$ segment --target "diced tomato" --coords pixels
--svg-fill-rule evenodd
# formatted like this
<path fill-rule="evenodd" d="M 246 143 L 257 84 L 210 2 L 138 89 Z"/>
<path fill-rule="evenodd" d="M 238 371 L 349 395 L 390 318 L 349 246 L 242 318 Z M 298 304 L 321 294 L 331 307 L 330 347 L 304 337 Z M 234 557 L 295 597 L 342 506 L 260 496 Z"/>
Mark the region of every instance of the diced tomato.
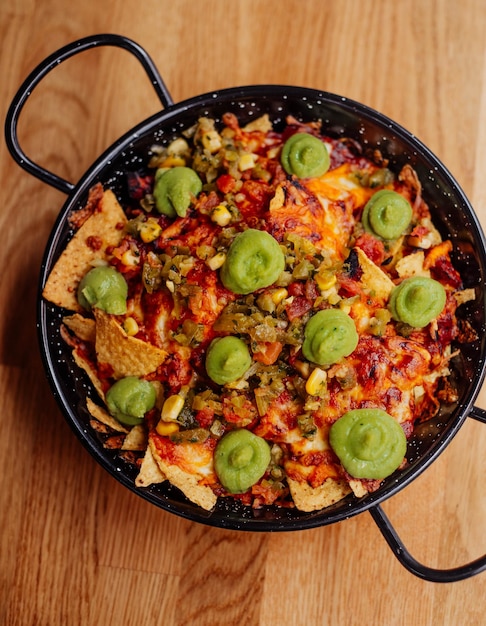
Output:
<path fill-rule="evenodd" d="M 265 365 L 270 365 L 276 362 L 281 352 L 283 347 L 282 343 L 278 341 L 272 342 L 258 343 L 258 348 L 253 355 L 253 359 Z"/>
<path fill-rule="evenodd" d="M 345 298 L 352 297 L 362 294 L 362 288 L 358 282 L 344 274 L 339 275 L 339 288 L 338 292 L 340 296 Z"/>
<path fill-rule="evenodd" d="M 227 174 L 223 174 L 216 180 L 216 184 L 219 190 L 220 191 L 225 194 L 231 192 L 234 188 L 236 181 L 233 176 Z"/>
<path fill-rule="evenodd" d="M 369 259 L 373 261 L 378 266 L 382 264 L 385 258 L 385 248 L 383 242 L 375 237 L 368 233 L 363 233 L 357 238 L 355 245 L 363 251 Z"/>
<path fill-rule="evenodd" d="M 291 322 L 301 317 L 306 313 L 312 308 L 312 302 L 306 298 L 302 296 L 294 297 L 293 301 L 286 306 L 286 312 L 288 317 Z"/>
<path fill-rule="evenodd" d="M 296 282 L 298 281 L 291 283 L 288 287 L 288 292 L 289 296 L 303 296 L 304 294 L 304 284 L 301 282 Z"/>
<path fill-rule="evenodd" d="M 307 280 L 305 284 L 305 297 L 313 303 L 320 294 L 317 284 L 314 280 Z"/>
<path fill-rule="evenodd" d="M 196 420 L 201 428 L 208 428 L 212 423 L 214 419 L 214 410 L 208 407 L 198 410 L 195 416 Z"/>

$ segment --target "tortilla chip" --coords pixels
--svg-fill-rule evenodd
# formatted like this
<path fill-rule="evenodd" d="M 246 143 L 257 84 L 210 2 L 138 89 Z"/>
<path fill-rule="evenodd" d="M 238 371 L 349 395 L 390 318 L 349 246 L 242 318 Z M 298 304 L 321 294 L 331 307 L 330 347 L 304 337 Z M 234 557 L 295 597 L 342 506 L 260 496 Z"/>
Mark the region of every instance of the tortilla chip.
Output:
<path fill-rule="evenodd" d="M 153 372 L 161 365 L 167 356 L 167 352 L 149 343 L 128 335 L 114 317 L 95 307 L 94 312 L 96 323 L 96 340 L 95 344 L 98 363 L 112 367 L 113 378 L 118 379 L 128 376 L 143 376 Z"/>
<path fill-rule="evenodd" d="M 101 434 L 102 435 L 108 435 L 113 433 L 112 429 L 106 425 L 94 418 L 91 418 L 89 423 L 90 423 L 91 428 L 97 433 Z"/>
<path fill-rule="evenodd" d="M 304 512 L 309 512 L 319 510 L 337 502 L 349 494 L 351 490 L 346 480 L 340 479 L 329 478 L 321 485 L 314 488 L 306 482 L 297 481 L 289 477 L 288 482 L 291 495 L 297 509 Z"/>
<path fill-rule="evenodd" d="M 366 495 L 367 495 L 368 491 L 360 480 L 351 480 L 350 479 L 349 484 L 353 492 L 356 497 L 360 498 Z"/>
<path fill-rule="evenodd" d="M 424 269 L 424 263 L 425 255 L 423 251 L 419 251 L 402 257 L 396 264 L 396 271 L 401 278 L 413 276 L 430 276 L 430 271 Z"/>
<path fill-rule="evenodd" d="M 475 300 L 476 294 L 475 296 L 475 291 L 472 287 L 464 290 L 457 291 L 453 294 L 458 306 L 465 303 L 469 301 Z"/>
<path fill-rule="evenodd" d="M 86 400 L 87 407 L 90 414 L 96 419 L 102 423 L 108 426 L 113 430 L 124 433 L 130 432 L 114 418 L 103 408 L 99 406 L 95 403 L 88 397 Z"/>
<path fill-rule="evenodd" d="M 50 274 L 43 291 L 44 298 L 61 307 L 75 311 L 82 311 L 77 301 L 77 291 L 78 285 L 83 276 L 90 270 L 97 261 L 107 260 L 106 248 L 118 245 L 122 237 L 122 226 L 128 221 L 112 190 L 106 190 L 93 214 L 85 221 L 69 242 L 54 266 Z"/>
<path fill-rule="evenodd" d="M 95 343 L 96 331 L 96 324 L 93 319 L 84 317 L 76 312 L 74 315 L 63 317 L 63 322 L 80 340 L 92 343 Z"/>
<path fill-rule="evenodd" d="M 147 446 L 147 434 L 145 429 L 143 425 L 136 425 L 130 430 L 125 439 L 121 448 L 122 450 L 127 451 L 139 451 L 146 450 Z"/>
<path fill-rule="evenodd" d="M 362 271 L 362 275 L 360 281 L 364 288 L 368 289 L 371 295 L 384 301 L 388 300 L 391 292 L 395 286 L 393 282 L 386 273 L 381 270 L 360 248 L 355 248 L 358 258 L 358 262 Z"/>
<path fill-rule="evenodd" d="M 74 361 L 79 368 L 85 371 L 101 399 L 104 399 L 105 395 L 104 391 L 103 386 L 99 378 L 96 370 L 82 352 L 75 347 L 72 352 Z"/>
<path fill-rule="evenodd" d="M 159 455 L 153 440 L 149 438 L 149 446 L 152 450 L 152 454 L 157 464 L 159 469 L 174 486 L 181 490 L 188 499 L 206 510 L 210 510 L 216 505 L 217 497 L 210 487 L 199 483 L 199 476 L 196 474 L 189 473 L 177 466 L 169 463 Z"/>
<path fill-rule="evenodd" d="M 166 481 L 166 476 L 162 473 L 154 457 L 150 446 L 148 446 L 140 468 L 140 471 L 135 480 L 135 485 L 138 487 L 147 487 L 152 484 L 160 483 Z"/>

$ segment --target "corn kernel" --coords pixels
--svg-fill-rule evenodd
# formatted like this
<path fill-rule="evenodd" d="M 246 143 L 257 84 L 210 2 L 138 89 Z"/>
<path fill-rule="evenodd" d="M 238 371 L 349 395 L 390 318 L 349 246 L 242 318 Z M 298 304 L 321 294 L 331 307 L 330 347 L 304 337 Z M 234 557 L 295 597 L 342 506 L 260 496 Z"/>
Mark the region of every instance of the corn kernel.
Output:
<path fill-rule="evenodd" d="M 326 390 L 327 373 L 323 370 L 319 368 L 315 368 L 310 375 L 306 382 L 306 392 L 310 395 L 318 395 Z"/>
<path fill-rule="evenodd" d="M 280 288 L 275 290 L 271 293 L 271 298 L 274 304 L 278 305 L 279 304 L 288 296 L 288 290 L 284 288 Z"/>
<path fill-rule="evenodd" d="M 186 165 L 186 162 L 184 158 L 180 156 L 174 155 L 168 155 L 163 161 L 160 165 L 160 167 L 167 168 L 179 167 L 182 166 L 182 167 Z"/>
<path fill-rule="evenodd" d="M 324 275 L 316 274 L 315 276 L 315 280 L 318 286 L 321 291 L 325 291 L 329 289 L 335 285 L 337 281 L 335 274 L 328 275 Z"/>
<path fill-rule="evenodd" d="M 240 156 L 238 163 L 238 169 L 242 172 L 255 167 L 257 155 L 250 153 L 244 154 Z"/>
<path fill-rule="evenodd" d="M 121 258 L 121 262 L 125 265 L 128 266 L 135 266 L 139 264 L 140 259 L 139 255 L 135 253 L 132 249 L 130 249 L 123 253 L 123 254 Z"/>
<path fill-rule="evenodd" d="M 207 266 L 214 271 L 220 268 L 224 263 L 226 259 L 226 255 L 224 252 L 220 252 L 208 259 L 206 261 Z"/>
<path fill-rule="evenodd" d="M 153 218 L 149 218 L 147 221 L 140 225 L 139 229 L 140 237 L 145 243 L 149 243 L 156 240 L 159 236 L 162 230 L 162 229 L 158 222 Z"/>
<path fill-rule="evenodd" d="M 232 217 L 230 212 L 224 204 L 220 204 L 213 209 L 211 213 L 211 220 L 217 224 L 222 227 L 226 226 L 231 222 Z"/>
<path fill-rule="evenodd" d="M 162 407 L 161 416 L 162 421 L 169 422 L 176 421 L 184 405 L 184 398 L 177 394 L 175 394 L 166 398 Z"/>
<path fill-rule="evenodd" d="M 156 427 L 156 431 L 159 435 L 163 436 L 167 436 L 174 433 L 179 431 L 179 424 L 175 422 L 165 422 L 161 419 L 158 423 Z"/>
<path fill-rule="evenodd" d="M 123 325 L 123 329 L 125 330 L 126 334 L 130 336 L 134 336 L 138 333 L 139 329 L 139 326 L 136 320 L 132 317 L 128 317 L 124 320 Z"/>
<path fill-rule="evenodd" d="M 202 136 L 201 140 L 203 145 L 210 153 L 214 153 L 218 151 L 222 147 L 222 143 L 221 138 L 218 132 L 214 130 L 206 131 Z"/>

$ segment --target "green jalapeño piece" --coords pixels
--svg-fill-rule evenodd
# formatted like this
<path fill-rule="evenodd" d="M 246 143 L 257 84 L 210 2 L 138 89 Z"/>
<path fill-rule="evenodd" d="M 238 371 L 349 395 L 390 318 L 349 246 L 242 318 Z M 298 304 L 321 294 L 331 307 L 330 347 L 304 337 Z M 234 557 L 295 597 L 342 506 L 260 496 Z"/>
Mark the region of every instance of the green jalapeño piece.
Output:
<path fill-rule="evenodd" d="M 119 315 L 126 313 L 127 307 L 126 303 L 128 291 L 128 287 L 124 277 L 114 268 L 110 266 L 101 266 L 91 269 L 82 279 L 78 287 L 77 298 L 80 305 L 87 310 L 95 307 L 101 309 L 110 314 Z"/>
<path fill-rule="evenodd" d="M 277 241 L 269 233 L 255 229 L 247 229 L 236 236 L 230 246 L 224 263 L 221 268 L 220 277 L 225 287 L 236 294 L 248 294 L 259 289 L 272 285 L 279 277 L 285 267 L 285 257 Z"/>
<path fill-rule="evenodd" d="M 392 474 L 400 465 L 405 457 L 407 444 L 406 437 L 402 428 L 398 422 L 386 412 L 380 409 L 355 409 L 346 413 L 331 426 L 329 434 L 330 445 L 340 460 L 346 471 L 355 478 L 374 479 L 382 479 Z"/>
<path fill-rule="evenodd" d="M 392 190 L 382 189 L 374 194 L 365 206 L 362 217 L 362 223 L 365 230 L 385 240 L 391 240 L 396 239 L 401 236 L 410 224 L 412 217 L 412 208 L 409 202 L 400 194 Z"/>
<path fill-rule="evenodd" d="M 307 133 L 296 133 L 289 138 L 284 144 L 281 155 L 281 162 L 283 167 L 288 174 L 297 176 L 299 178 L 310 178 L 322 176 L 329 169 L 330 163 L 330 157 L 325 143 L 320 139 Z"/>
<path fill-rule="evenodd" d="M 354 322 L 350 316 L 338 309 L 327 309 L 318 312 L 308 320 L 304 330 L 304 339 L 302 350 L 306 359 L 319 365 L 330 365 L 337 362 L 342 358 L 349 355 L 355 350 L 359 339 Z"/>
<path fill-rule="evenodd" d="M 252 360 L 247 346 L 243 340 L 234 336 L 228 336 L 219 338 L 213 340 L 210 345 L 206 354 L 206 359 L 205 364 L 208 375 L 214 382 L 220 385 L 235 381 L 243 375 L 251 365 Z"/>
<path fill-rule="evenodd" d="M 160 175 L 156 175 L 153 194 L 158 212 L 169 217 L 185 217 L 193 198 L 199 194 L 202 188 L 202 182 L 196 172 L 190 168 L 182 166 L 178 166 L 162 172 Z"/>
<path fill-rule="evenodd" d="M 442 284 L 431 278 L 420 276 L 416 276 L 405 279 L 396 287 L 392 291 L 389 304 L 389 308 L 394 319 L 405 323 L 416 328 L 423 328 L 439 315 L 442 311 L 446 302 L 446 292 Z"/>
<path fill-rule="evenodd" d="M 264 439 L 245 429 L 238 429 L 229 432 L 221 438 L 215 449 L 214 462 L 215 471 L 221 483 L 228 492 L 236 494 L 245 492 L 263 476 L 270 462 L 271 457 L 269 445 Z"/>
<path fill-rule="evenodd" d="M 130 376 L 121 379 L 114 383 L 108 391 L 106 395 L 106 403 L 111 415 L 121 423 L 127 425 L 136 425 L 142 423 L 145 413 L 152 409 L 155 405 L 156 399 L 156 392 L 154 386 L 149 382 L 134 376 Z"/>

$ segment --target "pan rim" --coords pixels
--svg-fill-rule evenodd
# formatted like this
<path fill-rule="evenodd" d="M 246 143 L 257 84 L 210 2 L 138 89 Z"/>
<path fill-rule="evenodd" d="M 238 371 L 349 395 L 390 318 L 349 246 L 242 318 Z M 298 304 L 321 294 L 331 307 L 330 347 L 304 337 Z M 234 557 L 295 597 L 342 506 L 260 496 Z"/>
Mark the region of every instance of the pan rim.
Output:
<path fill-rule="evenodd" d="M 476 367 L 474 379 L 470 381 L 466 402 L 456 409 L 454 418 L 450 420 L 443 432 L 420 461 L 403 471 L 385 486 L 359 500 L 354 497 L 350 502 L 333 513 L 326 514 L 327 509 L 297 518 L 275 520 L 242 517 L 237 524 L 233 518 L 224 516 L 224 511 L 211 514 L 201 510 L 195 515 L 193 506 L 175 505 L 170 498 L 163 501 L 155 489 L 135 487 L 133 481 L 124 474 L 120 464 L 115 463 L 93 445 L 92 438 L 88 434 L 65 397 L 48 340 L 48 313 L 50 305 L 42 299 L 42 289 L 55 257 L 59 237 L 65 226 L 67 216 L 72 209 L 78 206 L 105 167 L 140 137 L 147 135 L 160 125 L 168 125 L 180 115 L 207 107 L 216 101 L 246 98 L 262 98 L 271 100 L 278 96 L 285 100 L 285 94 L 297 94 L 302 98 L 334 105 L 359 115 L 410 145 L 437 169 L 460 199 L 467 212 L 474 230 L 474 240 L 479 243 L 482 265 L 486 266 L 486 241 L 478 219 L 467 197 L 456 180 L 439 158 L 413 134 L 396 122 L 366 105 L 332 93 L 303 87 L 280 85 L 251 85 L 208 92 L 172 105 L 141 122 L 121 136 L 99 156 L 81 177 L 59 212 L 47 242 L 40 270 L 37 319 L 39 345 L 46 373 L 55 398 L 69 424 L 80 441 L 102 467 L 123 485 L 146 500 L 165 510 L 190 520 L 226 529 L 269 532 L 303 530 L 322 526 L 348 519 L 377 505 L 400 491 L 414 480 L 441 454 L 457 433 L 468 415 L 481 388 L 486 372 L 485 349 L 481 349 L 481 357 Z"/>

